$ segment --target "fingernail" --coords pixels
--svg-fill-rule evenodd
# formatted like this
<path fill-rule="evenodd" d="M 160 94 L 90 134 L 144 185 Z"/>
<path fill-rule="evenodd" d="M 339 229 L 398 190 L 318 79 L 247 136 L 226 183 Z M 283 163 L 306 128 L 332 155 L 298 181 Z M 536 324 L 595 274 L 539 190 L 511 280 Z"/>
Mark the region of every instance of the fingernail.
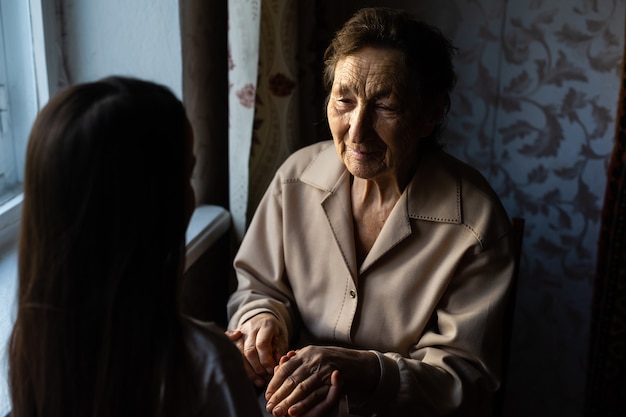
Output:
<path fill-rule="evenodd" d="M 273 375 L 274 371 L 275 370 L 271 367 L 267 367 L 269 368 L 266 368 L 266 372 L 270 375 Z"/>
<path fill-rule="evenodd" d="M 283 416 L 283 411 L 281 407 L 277 407 L 273 410 L 273 414 L 276 416 Z"/>
<path fill-rule="evenodd" d="M 261 378 L 256 378 L 254 382 L 257 387 L 263 387 L 265 383 L 265 381 Z"/>

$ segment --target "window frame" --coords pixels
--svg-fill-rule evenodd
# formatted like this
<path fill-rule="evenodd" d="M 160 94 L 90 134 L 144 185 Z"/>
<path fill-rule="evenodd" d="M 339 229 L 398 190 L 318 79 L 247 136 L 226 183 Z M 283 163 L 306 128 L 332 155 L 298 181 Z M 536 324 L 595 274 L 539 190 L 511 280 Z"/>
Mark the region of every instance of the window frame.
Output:
<path fill-rule="evenodd" d="M 30 33 L 22 34 L 23 38 L 30 37 L 32 50 L 32 74 L 34 79 L 28 82 L 35 94 L 35 108 L 30 110 L 32 120 L 43 104 L 47 102 L 52 93 L 50 86 L 59 84 L 51 81 L 59 78 L 57 72 L 51 70 L 59 67 L 55 63 L 52 45 L 58 42 L 56 35 L 56 16 L 54 2 L 39 0 L 28 0 L 28 2 L 16 2 L 12 0 L 0 0 L 0 8 L 4 14 L 9 10 L 9 18 L 13 18 L 13 14 L 28 13 L 30 21 Z M 23 196 L 20 192 L 0 205 L 0 261 L 3 257 L 1 252 L 11 248 L 17 239 L 16 226 L 20 222 Z M 21 147 L 20 153 L 24 154 L 32 121 L 13 133 L 18 135 L 22 138 L 17 145 Z M 22 171 L 18 176 L 23 177 L 23 160 L 18 163 L 18 169 Z M 22 10 L 18 11 L 12 7 L 25 7 L 26 11 Z M 16 107 L 12 102 L 12 109 Z M 12 74 L 7 74 L 8 79 Z"/>

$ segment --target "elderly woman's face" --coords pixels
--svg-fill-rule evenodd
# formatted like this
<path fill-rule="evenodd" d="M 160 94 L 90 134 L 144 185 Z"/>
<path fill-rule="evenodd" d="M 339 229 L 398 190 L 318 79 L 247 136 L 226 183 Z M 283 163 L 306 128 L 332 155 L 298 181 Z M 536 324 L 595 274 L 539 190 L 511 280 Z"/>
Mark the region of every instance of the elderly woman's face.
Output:
<path fill-rule="evenodd" d="M 339 60 L 336 65 L 334 79 L 327 108 L 328 121 L 337 152 L 351 174 L 364 179 L 374 179 L 391 175 L 397 178 L 406 173 L 414 165 L 419 139 L 432 132 L 432 124 L 420 122 L 421 117 L 413 95 L 408 88 L 408 72 L 399 51 L 393 49 L 366 47 Z"/>

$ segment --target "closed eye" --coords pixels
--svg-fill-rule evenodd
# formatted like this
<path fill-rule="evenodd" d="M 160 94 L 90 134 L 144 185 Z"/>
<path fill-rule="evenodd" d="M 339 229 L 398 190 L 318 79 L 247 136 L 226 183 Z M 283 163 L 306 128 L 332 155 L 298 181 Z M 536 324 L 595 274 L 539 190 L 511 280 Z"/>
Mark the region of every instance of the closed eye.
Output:
<path fill-rule="evenodd" d="M 394 114 L 397 112 L 397 108 L 395 106 L 387 104 L 382 103 L 378 103 L 377 105 L 376 103 L 376 110 L 380 112 L 382 112 L 386 114 Z"/>
<path fill-rule="evenodd" d="M 354 107 L 356 101 L 351 98 L 347 97 L 340 97 L 335 100 L 336 102 L 336 106 L 340 107 L 341 108 L 350 108 Z"/>

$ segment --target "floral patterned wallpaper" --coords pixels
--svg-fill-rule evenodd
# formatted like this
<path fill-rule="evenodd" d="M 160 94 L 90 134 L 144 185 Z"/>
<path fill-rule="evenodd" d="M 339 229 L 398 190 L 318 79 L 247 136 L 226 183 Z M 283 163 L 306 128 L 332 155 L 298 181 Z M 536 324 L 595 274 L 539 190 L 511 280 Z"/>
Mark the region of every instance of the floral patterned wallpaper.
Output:
<path fill-rule="evenodd" d="M 456 63 L 459 81 L 453 97 L 446 136 L 447 150 L 481 170 L 501 197 L 510 215 L 527 219 L 517 303 L 505 411 L 508 416 L 582 416 L 586 369 L 592 288 L 607 164 L 613 143 L 623 47 L 626 0 L 450 0 L 443 2 L 399 0 L 376 1 L 290 0 L 262 0 L 258 83 L 250 157 L 248 216 L 252 214 L 269 180 L 286 155 L 305 144 L 327 138 L 323 109 L 324 92 L 321 87 L 321 56 L 334 30 L 360 6 L 381 5 L 406 9 L 441 28 L 459 47 Z"/>
<path fill-rule="evenodd" d="M 483 1 L 478 2 L 452 2 L 445 14 L 432 9 L 423 11 L 447 29 L 461 50 L 456 63 L 460 77 L 453 102 L 447 134 L 449 150 L 482 171 L 500 195 L 510 215 L 526 218 L 526 232 L 515 321 L 508 396 L 505 405 L 509 416 L 582 415 L 590 324 L 591 300 L 601 210 L 606 180 L 606 167 L 613 143 L 624 36 L 625 2 L 620 0 L 563 2 L 555 1 Z"/>

